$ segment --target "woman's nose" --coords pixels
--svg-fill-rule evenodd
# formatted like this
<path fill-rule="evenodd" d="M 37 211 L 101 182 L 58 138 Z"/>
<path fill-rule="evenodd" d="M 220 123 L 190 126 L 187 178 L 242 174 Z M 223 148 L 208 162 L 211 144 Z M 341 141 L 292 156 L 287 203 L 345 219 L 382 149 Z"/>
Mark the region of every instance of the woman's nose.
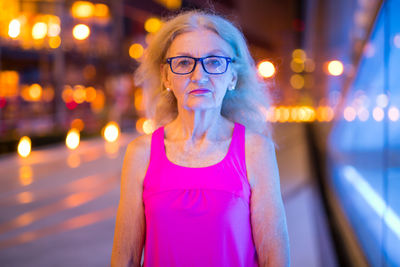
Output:
<path fill-rule="evenodd" d="M 201 62 L 197 62 L 195 68 L 191 74 L 191 80 L 193 81 L 202 82 L 207 80 L 208 79 L 208 75 L 203 68 Z"/>

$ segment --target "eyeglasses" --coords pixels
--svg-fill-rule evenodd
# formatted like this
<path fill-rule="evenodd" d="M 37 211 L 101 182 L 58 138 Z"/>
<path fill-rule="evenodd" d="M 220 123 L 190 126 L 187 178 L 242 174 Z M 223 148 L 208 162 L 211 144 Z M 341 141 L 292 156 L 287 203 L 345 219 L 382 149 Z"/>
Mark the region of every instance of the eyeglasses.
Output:
<path fill-rule="evenodd" d="M 211 74 L 222 74 L 226 72 L 230 62 L 234 62 L 232 58 L 221 56 L 209 56 L 198 58 L 187 56 L 177 56 L 166 59 L 169 64 L 172 72 L 176 74 L 183 75 L 193 72 L 196 66 L 198 61 L 200 61 L 203 68 L 206 73 Z"/>

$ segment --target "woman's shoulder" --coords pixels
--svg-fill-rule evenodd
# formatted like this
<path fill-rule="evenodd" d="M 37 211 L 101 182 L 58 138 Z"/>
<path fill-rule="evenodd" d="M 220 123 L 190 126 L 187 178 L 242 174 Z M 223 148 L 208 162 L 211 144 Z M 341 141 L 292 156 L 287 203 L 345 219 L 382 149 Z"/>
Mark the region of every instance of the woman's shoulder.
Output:
<path fill-rule="evenodd" d="M 128 157 L 133 160 L 142 162 L 149 158 L 150 156 L 151 138 L 152 134 L 145 134 L 137 137 L 130 142 L 127 147 L 126 153 L 126 157 Z"/>
<path fill-rule="evenodd" d="M 275 144 L 271 137 L 261 134 L 253 130 L 252 129 L 246 128 L 245 132 L 245 136 L 246 150 L 248 148 L 252 150 L 260 151 L 266 151 L 275 150 Z"/>

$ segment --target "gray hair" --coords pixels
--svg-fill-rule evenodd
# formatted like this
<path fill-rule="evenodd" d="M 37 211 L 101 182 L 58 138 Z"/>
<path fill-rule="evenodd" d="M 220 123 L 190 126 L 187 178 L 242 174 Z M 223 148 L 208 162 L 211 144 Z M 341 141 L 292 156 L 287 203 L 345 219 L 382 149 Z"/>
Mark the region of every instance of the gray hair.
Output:
<path fill-rule="evenodd" d="M 270 124 L 267 120 L 267 115 L 270 99 L 267 84 L 257 76 L 256 66 L 253 59 L 250 54 L 244 37 L 240 30 L 229 21 L 218 15 L 202 11 L 194 10 L 196 11 L 185 11 L 167 20 L 153 38 L 146 51 L 143 59 L 139 67 L 135 73 L 135 83 L 143 89 L 146 101 L 146 114 L 149 118 L 153 118 L 157 126 L 163 125 L 173 120 L 177 115 L 177 102 L 175 97 L 172 93 L 165 90 L 161 77 L 161 66 L 165 63 L 167 51 L 175 37 L 183 33 L 201 29 L 211 30 L 217 34 L 231 46 L 234 52 L 234 61 L 232 65 L 237 74 L 237 82 L 235 90 L 228 90 L 223 100 L 221 114 L 231 121 L 240 123 L 252 130 L 272 138 L 272 134 Z"/>

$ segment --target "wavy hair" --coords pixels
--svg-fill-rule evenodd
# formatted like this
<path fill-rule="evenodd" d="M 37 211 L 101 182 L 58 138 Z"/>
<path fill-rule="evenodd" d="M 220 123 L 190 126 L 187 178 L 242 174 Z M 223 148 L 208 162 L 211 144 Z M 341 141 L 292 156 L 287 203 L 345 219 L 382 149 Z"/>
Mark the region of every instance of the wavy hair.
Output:
<path fill-rule="evenodd" d="M 161 75 L 161 67 L 165 62 L 167 52 L 173 40 L 180 34 L 192 31 L 203 29 L 211 30 L 217 34 L 231 46 L 234 52 L 234 61 L 232 65 L 237 74 L 237 82 L 235 90 L 228 90 L 223 100 L 221 114 L 223 116 L 231 121 L 240 123 L 257 132 L 272 138 L 272 133 L 270 123 L 266 120 L 270 100 L 268 87 L 266 83 L 258 77 L 254 61 L 251 56 L 244 37 L 240 30 L 233 23 L 219 15 L 208 12 L 196 10 L 186 11 L 166 20 L 162 27 L 155 35 L 146 50 L 144 57 L 135 73 L 134 79 L 136 84 L 142 88 L 144 92 L 147 117 L 153 118 L 157 126 L 164 125 L 174 119 L 178 115 L 176 98 L 172 93 L 167 91 L 162 82 Z"/>

